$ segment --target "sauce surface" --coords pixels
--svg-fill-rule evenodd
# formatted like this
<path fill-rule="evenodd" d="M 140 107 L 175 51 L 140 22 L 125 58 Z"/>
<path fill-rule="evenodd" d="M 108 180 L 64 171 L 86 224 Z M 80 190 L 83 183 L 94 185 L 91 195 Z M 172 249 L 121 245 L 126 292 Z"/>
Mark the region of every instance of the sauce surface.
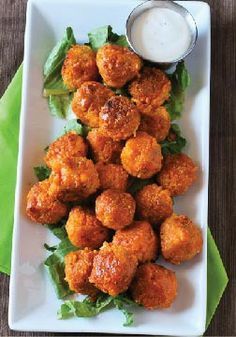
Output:
<path fill-rule="evenodd" d="M 170 62 L 175 60 L 182 56 L 186 52 L 190 45 L 191 41 L 191 34 L 190 29 L 184 17 L 178 13 L 167 8 L 156 8 L 154 7 L 144 12 L 134 20 L 131 29 L 131 37 L 133 45 L 138 53 L 144 57 L 144 58 L 158 62 Z"/>

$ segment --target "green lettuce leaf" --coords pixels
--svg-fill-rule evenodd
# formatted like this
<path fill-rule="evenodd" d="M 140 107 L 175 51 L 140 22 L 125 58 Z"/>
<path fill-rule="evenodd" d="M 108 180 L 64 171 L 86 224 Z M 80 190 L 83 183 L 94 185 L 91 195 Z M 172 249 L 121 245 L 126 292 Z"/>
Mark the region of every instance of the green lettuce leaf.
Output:
<path fill-rule="evenodd" d="M 87 297 L 82 301 L 76 301 L 70 300 L 63 303 L 58 311 L 57 315 L 58 319 L 66 319 L 74 316 L 79 317 L 92 317 L 97 315 L 108 307 L 112 301 L 112 297 L 101 294 L 95 302 L 90 301 Z"/>
<path fill-rule="evenodd" d="M 50 112 L 51 115 L 59 118 L 66 119 L 70 116 L 71 112 L 71 106 L 72 94 L 68 94 L 64 95 L 50 95 L 48 98 L 48 104 Z"/>
<path fill-rule="evenodd" d="M 65 33 L 63 37 L 56 45 L 52 50 L 49 55 L 44 66 L 43 72 L 44 78 L 44 90 L 52 90 L 52 89 L 61 90 L 60 94 L 64 94 L 68 91 L 64 85 L 61 76 L 61 69 L 65 58 L 68 51 L 72 45 L 77 44 L 71 27 L 67 27 Z M 51 92 L 47 94 L 52 94 L 52 91 Z"/>
<path fill-rule="evenodd" d="M 92 317 L 97 315 L 103 311 L 111 308 L 112 306 L 117 308 L 119 310 L 124 314 L 125 318 L 124 326 L 128 326 L 132 325 L 134 321 L 133 317 L 133 313 L 132 313 L 127 310 L 127 306 L 136 305 L 134 302 L 126 297 L 128 295 L 121 295 L 114 297 L 104 294 L 100 294 L 95 303 L 90 301 L 88 297 L 82 301 L 78 301 L 70 300 L 63 303 L 58 311 L 57 315 L 58 319 L 66 319 L 72 317 Z"/>
<path fill-rule="evenodd" d="M 72 245 L 68 238 L 65 228 L 65 220 L 61 220 L 58 224 L 52 225 L 47 226 L 52 232 L 55 236 L 61 240 L 58 245 L 52 246 L 47 245 L 49 244 L 44 244 L 45 249 L 53 253 L 45 260 L 44 264 L 48 272 L 54 288 L 58 298 L 63 298 L 68 295 L 73 293 L 69 289 L 67 282 L 65 281 L 64 262 L 64 258 L 69 252 L 78 250 L 78 248 Z"/>
<path fill-rule="evenodd" d="M 63 261 L 65 256 L 69 253 L 73 251 L 77 251 L 79 248 L 71 244 L 71 243 L 67 236 L 66 238 L 61 241 L 54 252 L 54 254 L 58 256 Z"/>
<path fill-rule="evenodd" d="M 68 51 L 76 42 L 73 32 L 72 27 L 67 27 L 63 38 L 58 42 L 49 55 L 43 69 L 44 81 L 43 96 L 48 98 L 48 104 L 51 115 L 59 118 L 63 118 L 67 119 L 71 113 L 71 104 L 72 95 L 65 85 L 64 85 L 61 73 L 62 66 Z"/>
<path fill-rule="evenodd" d="M 176 124 L 172 124 L 171 127 L 168 137 L 163 141 L 159 144 L 161 144 L 162 153 L 163 155 L 180 153 L 185 146 L 186 144 L 186 139 L 181 136 L 181 132 L 179 126 Z"/>
<path fill-rule="evenodd" d="M 34 172 L 39 181 L 42 181 L 48 178 L 49 178 L 49 177 L 51 173 L 51 169 L 49 168 L 45 165 L 46 166 L 41 165 L 41 166 L 34 167 Z"/>
<path fill-rule="evenodd" d="M 123 326 L 127 327 L 133 325 L 134 321 L 134 314 L 131 312 L 127 310 L 127 306 L 134 305 L 136 305 L 136 303 L 134 302 L 126 296 L 124 295 L 119 295 L 113 299 L 114 306 L 124 314 L 125 320 L 123 324 Z"/>
<path fill-rule="evenodd" d="M 49 246 L 49 245 L 45 243 L 44 246 L 44 247 L 47 251 L 54 252 L 57 248 L 57 246 Z"/>
<path fill-rule="evenodd" d="M 67 237 L 67 233 L 65 227 L 66 220 L 64 219 L 63 219 L 58 222 L 59 223 L 47 225 L 47 227 L 58 239 L 62 240 L 66 238 Z"/>
<path fill-rule="evenodd" d="M 81 123 L 80 120 L 76 119 L 72 119 L 68 121 L 64 127 L 64 131 L 63 134 L 67 133 L 71 131 L 74 131 L 80 135 L 84 137 L 86 137 L 88 133 L 88 132 L 92 129 L 87 126 Z"/>
<path fill-rule="evenodd" d="M 172 88 L 170 97 L 165 106 L 168 111 L 170 115 L 171 120 L 174 120 L 180 118 L 184 107 L 185 97 L 185 92 L 187 88 L 190 84 L 190 76 L 183 60 L 177 64 L 175 71 L 171 74 L 169 76 L 172 84 Z"/>
<path fill-rule="evenodd" d="M 97 49 L 107 43 L 112 43 L 126 47 L 128 47 L 128 43 L 126 38 L 125 35 L 119 35 L 115 33 L 112 31 L 112 27 L 110 25 L 104 26 L 95 29 L 89 33 L 88 32 L 89 44 L 93 50 L 97 51 Z"/>
<path fill-rule="evenodd" d="M 66 281 L 65 280 L 64 262 L 63 262 L 61 258 L 54 253 L 48 257 L 44 263 L 45 266 L 52 282 L 54 289 L 58 298 L 61 299 L 71 294 L 72 294 Z"/>
<path fill-rule="evenodd" d="M 151 184 L 155 182 L 153 178 L 145 179 L 132 178 L 130 185 L 128 188 L 128 192 L 132 195 L 134 195 L 145 186 Z"/>

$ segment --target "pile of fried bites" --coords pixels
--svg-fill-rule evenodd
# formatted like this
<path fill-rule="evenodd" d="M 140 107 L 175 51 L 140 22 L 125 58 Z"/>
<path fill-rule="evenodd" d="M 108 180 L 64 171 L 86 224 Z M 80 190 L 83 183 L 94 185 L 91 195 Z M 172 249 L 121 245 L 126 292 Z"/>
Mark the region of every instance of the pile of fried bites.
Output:
<path fill-rule="evenodd" d="M 160 143 L 168 136 L 170 128 L 170 117 L 163 104 L 170 97 L 171 83 L 166 74 L 155 67 L 146 67 L 138 56 L 127 48 L 118 45 L 106 44 L 95 53 L 88 45 L 74 45 L 68 52 L 62 68 L 62 76 L 64 83 L 69 90 L 76 90 L 72 102 L 72 110 L 81 122 L 91 128 L 86 139 L 71 130 L 50 145 L 44 159 L 46 164 L 52 170 L 49 178 L 34 185 L 27 196 L 27 214 L 31 220 L 44 224 L 54 224 L 64 217 L 69 217 L 65 225 L 70 242 L 79 249 L 65 256 L 65 273 L 70 289 L 77 293 L 88 295 L 95 298 L 100 291 L 115 296 L 128 290 L 133 300 L 148 309 L 163 308 L 170 307 L 177 295 L 177 283 L 175 273 L 155 263 L 159 252 L 170 263 L 179 264 L 194 257 L 202 248 L 202 235 L 200 229 L 186 216 L 173 213 L 173 198 L 186 192 L 197 178 L 197 167 L 187 155 L 182 153 L 162 156 Z M 141 179 L 154 178 L 151 183 L 145 186 L 133 196 L 127 191 L 131 177 Z M 130 98 L 113 91 L 125 86 L 129 89 Z"/>

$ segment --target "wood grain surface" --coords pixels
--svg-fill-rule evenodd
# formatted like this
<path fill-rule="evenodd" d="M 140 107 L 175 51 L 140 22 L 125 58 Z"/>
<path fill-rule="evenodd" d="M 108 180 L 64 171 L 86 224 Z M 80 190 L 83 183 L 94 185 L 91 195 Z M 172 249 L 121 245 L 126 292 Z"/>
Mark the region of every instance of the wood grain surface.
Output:
<path fill-rule="evenodd" d="M 207 336 L 236 336 L 236 251 L 235 247 L 236 239 L 236 125 L 236 0 L 206 0 L 211 7 L 212 19 L 212 66 L 211 89 L 211 117 L 210 140 L 210 175 L 209 198 L 209 224 L 220 251 L 230 279 L 229 284 L 211 324 L 206 333 Z M 22 61 L 24 46 L 23 42 L 25 25 L 26 0 L 0 0 L 0 95 L 2 95 L 13 75 Z M 15 332 L 8 329 L 8 295 L 9 277 L 0 273 L 0 336 L 56 336 L 61 334 Z"/>

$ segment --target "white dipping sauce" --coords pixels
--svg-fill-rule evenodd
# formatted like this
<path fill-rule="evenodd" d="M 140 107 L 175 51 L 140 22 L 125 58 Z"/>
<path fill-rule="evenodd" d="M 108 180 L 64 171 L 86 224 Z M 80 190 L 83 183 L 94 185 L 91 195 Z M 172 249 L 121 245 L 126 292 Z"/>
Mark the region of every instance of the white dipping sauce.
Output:
<path fill-rule="evenodd" d="M 132 43 L 137 52 L 146 59 L 152 60 L 158 62 L 171 62 L 181 57 L 186 52 L 190 45 L 191 41 L 191 31 L 184 17 L 178 13 L 167 8 L 156 8 L 154 7 L 140 14 L 134 21 L 131 28 L 131 37 Z"/>

